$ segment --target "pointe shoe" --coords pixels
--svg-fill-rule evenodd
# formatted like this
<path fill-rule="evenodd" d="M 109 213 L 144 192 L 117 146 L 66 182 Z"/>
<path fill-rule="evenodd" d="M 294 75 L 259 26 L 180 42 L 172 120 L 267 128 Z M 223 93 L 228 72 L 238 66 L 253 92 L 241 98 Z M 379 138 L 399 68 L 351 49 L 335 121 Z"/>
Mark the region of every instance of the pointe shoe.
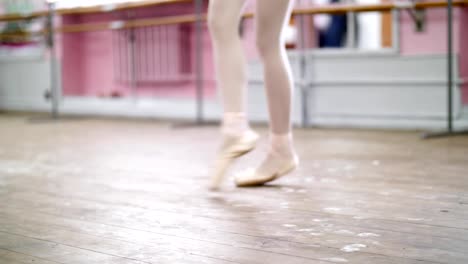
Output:
<path fill-rule="evenodd" d="M 254 149 L 259 138 L 258 134 L 248 129 L 243 135 L 234 137 L 232 136 L 225 136 L 222 146 L 221 146 L 211 179 L 210 188 L 212 190 L 218 189 L 222 181 L 227 170 L 234 160 L 246 154 Z"/>
<path fill-rule="evenodd" d="M 282 161 L 283 164 L 276 169 L 269 172 L 260 172 L 256 170 L 250 169 L 236 175 L 235 179 L 235 183 L 237 187 L 244 187 L 259 186 L 275 180 L 279 178 L 288 174 L 293 171 L 298 167 L 299 163 L 298 157 L 295 154 L 292 159 L 286 161 Z"/>

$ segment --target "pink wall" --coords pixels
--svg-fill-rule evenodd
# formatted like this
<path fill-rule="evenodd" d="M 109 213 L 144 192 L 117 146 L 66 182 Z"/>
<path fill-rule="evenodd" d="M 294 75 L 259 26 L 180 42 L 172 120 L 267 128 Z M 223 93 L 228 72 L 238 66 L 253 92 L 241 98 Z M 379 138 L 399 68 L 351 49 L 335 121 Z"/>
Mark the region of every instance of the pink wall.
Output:
<path fill-rule="evenodd" d="M 101 31 L 97 32 L 66 34 L 62 36 L 63 52 L 63 83 L 65 95 L 108 96 L 117 92 L 122 96 L 130 94 L 132 90 L 128 72 L 114 69 L 121 61 L 116 58 L 116 49 L 115 39 L 125 37 L 121 34 L 116 37 L 115 31 Z M 160 39 L 169 40 L 169 42 L 156 41 L 152 44 L 146 40 L 140 40 L 138 50 L 145 52 L 137 54 L 138 80 L 137 94 L 151 96 L 172 95 L 170 96 L 190 97 L 194 95 L 193 65 L 194 59 L 194 29 L 191 24 L 183 27 L 173 26 L 164 30 L 170 35 L 159 35 Z M 446 11 L 442 9 L 430 9 L 427 14 L 427 21 L 426 30 L 420 34 L 413 30 L 413 22 L 406 12 L 402 12 L 401 23 L 401 51 L 403 55 L 428 54 L 446 54 Z M 454 37 L 455 50 L 459 54 L 460 70 L 462 77 L 468 79 L 468 51 L 459 48 L 468 46 L 468 34 L 461 25 L 468 25 L 468 8 L 455 10 Z M 140 9 L 135 12 L 136 16 L 140 18 L 147 17 L 168 16 L 193 13 L 193 5 L 188 3 Z M 215 96 L 215 86 L 210 37 L 205 26 L 203 39 L 205 83 L 207 96 Z M 67 24 L 108 21 L 124 19 L 126 14 L 122 12 L 117 12 L 110 14 L 99 14 L 75 16 L 65 16 L 62 23 Z M 246 20 L 245 25 L 244 44 L 249 59 L 256 58 L 254 20 Z M 183 75 L 155 78 L 150 76 L 146 71 L 164 71 L 169 72 L 172 67 L 181 67 L 185 69 Z M 153 55 L 165 43 L 173 43 L 163 49 L 174 56 L 169 62 L 161 57 L 167 54 Z M 177 46 L 181 42 L 185 42 L 190 51 L 177 57 L 174 53 L 178 53 Z M 307 47 L 314 47 L 314 35 L 313 30 L 308 30 L 307 41 Z M 140 65 L 139 61 L 148 56 L 154 57 L 151 66 Z M 465 84 L 464 102 L 468 104 L 468 88 Z M 252 0 L 247 7 L 247 11 L 253 11 L 255 6 Z M 312 21 L 310 16 L 306 22 L 307 26 L 312 27 Z"/>
<path fill-rule="evenodd" d="M 128 72 L 122 75 L 120 70 L 116 72 L 115 68 L 118 63 L 115 53 L 115 32 L 109 31 L 101 31 L 97 32 L 63 34 L 63 70 L 62 68 L 63 78 L 64 95 L 81 96 L 97 96 L 108 97 L 116 93 L 122 96 L 130 94 L 132 89 Z M 182 97 L 193 97 L 194 93 L 193 68 L 194 52 L 189 52 L 188 57 L 179 58 L 186 61 L 191 65 L 192 78 L 187 81 L 176 80 L 164 81 L 164 78 L 156 81 L 147 81 L 146 75 L 136 77 L 140 80 L 136 89 L 138 95 L 155 96 L 168 95 Z M 203 61 L 204 67 L 205 93 L 208 97 L 216 96 L 214 71 L 210 36 L 205 25 L 203 38 L 204 56 Z M 193 5 L 189 3 L 142 9 L 136 11 L 137 18 L 186 14 L 193 12 Z M 120 12 L 111 14 L 71 15 L 63 17 L 63 25 L 82 23 L 100 22 L 124 19 L 125 13 Z M 247 55 L 250 60 L 256 57 L 254 21 L 248 18 L 245 22 L 245 29 L 244 42 Z M 147 69 L 139 66 L 140 56 L 153 56 L 153 52 L 158 49 L 158 45 L 164 45 L 164 41 L 149 45 L 145 40 L 138 50 L 147 50 L 148 55 L 138 53 L 136 58 L 138 72 L 143 72 Z M 188 31 L 181 35 L 189 35 L 190 49 L 194 48 L 194 41 L 193 27 L 188 24 Z M 150 67 L 164 69 L 168 68 L 163 59 L 156 56 L 155 64 Z M 255 11 L 255 1 L 250 1 L 247 5 L 245 11 Z M 313 32 L 309 31 L 308 40 L 309 46 L 313 46 Z M 170 41 L 174 46 L 181 41 L 180 36 Z M 170 32 L 177 34 L 180 29 L 174 28 Z M 163 36 L 163 40 L 167 40 L 169 36 Z M 311 24 L 311 17 L 306 22 Z"/>
<path fill-rule="evenodd" d="M 445 54 L 447 50 L 447 43 L 446 39 L 447 33 L 447 18 L 445 9 L 429 9 L 426 14 L 427 18 L 427 24 L 424 32 L 416 32 L 414 29 L 414 22 L 406 11 L 401 11 L 401 27 L 400 47 L 403 55 L 428 54 Z M 459 51 L 459 41 L 458 43 L 459 35 L 459 22 L 460 14 L 459 9 L 454 9 L 454 45 L 455 51 Z"/>
<path fill-rule="evenodd" d="M 193 97 L 195 93 L 194 82 L 194 53 L 183 49 L 194 49 L 194 42 L 193 25 L 187 24 L 182 26 L 174 25 L 161 27 L 141 28 L 135 31 L 137 42 L 135 53 L 137 87 L 132 89 L 128 56 L 130 49 L 128 42 L 128 31 L 124 30 L 104 31 L 66 34 L 62 35 L 63 43 L 63 66 L 62 70 L 64 95 L 83 96 L 96 96 L 105 97 L 130 95 L 134 90 L 137 95 L 153 96 L 168 95 L 180 97 Z M 193 5 L 189 3 L 136 10 L 135 14 L 138 18 L 188 14 L 193 12 Z M 211 43 L 205 26 L 203 35 L 205 82 L 205 95 L 214 96 L 214 81 L 212 77 L 213 68 L 211 54 Z M 111 14 L 75 15 L 63 17 L 63 25 L 72 24 L 121 20 L 125 19 L 126 13 L 120 12 Z"/>
<path fill-rule="evenodd" d="M 427 18 L 426 31 L 419 33 L 414 31 L 414 24 L 407 12 L 402 12 L 401 23 L 401 35 L 400 39 L 401 51 L 403 55 L 432 54 L 447 54 L 447 13 L 446 9 L 429 9 L 427 13 Z M 459 76 L 468 80 L 468 52 L 466 48 L 468 45 L 468 31 L 465 26 L 468 26 L 468 8 L 456 8 L 454 11 L 454 31 L 453 40 L 454 50 L 458 57 Z M 462 97 L 463 103 L 468 105 L 468 84 L 462 85 Z"/>

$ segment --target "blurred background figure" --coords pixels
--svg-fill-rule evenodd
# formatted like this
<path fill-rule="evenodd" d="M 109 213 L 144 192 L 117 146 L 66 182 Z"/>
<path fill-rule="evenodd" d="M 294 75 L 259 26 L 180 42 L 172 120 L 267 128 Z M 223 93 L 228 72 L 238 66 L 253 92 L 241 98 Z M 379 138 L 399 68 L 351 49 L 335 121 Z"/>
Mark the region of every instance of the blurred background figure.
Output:
<path fill-rule="evenodd" d="M 342 47 L 346 45 L 347 21 L 347 15 L 343 14 L 333 15 L 325 14 L 314 15 L 314 25 L 317 29 L 318 41 L 318 47 L 323 48 L 338 48 Z M 343 0 L 314 0 L 315 4 L 321 5 L 326 4 L 334 4 L 341 3 Z"/>

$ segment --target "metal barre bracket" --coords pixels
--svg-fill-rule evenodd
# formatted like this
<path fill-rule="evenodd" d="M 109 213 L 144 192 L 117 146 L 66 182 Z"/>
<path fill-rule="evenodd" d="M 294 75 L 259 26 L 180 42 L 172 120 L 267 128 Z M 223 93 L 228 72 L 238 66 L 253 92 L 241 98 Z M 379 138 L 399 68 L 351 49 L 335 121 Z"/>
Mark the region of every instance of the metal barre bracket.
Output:
<path fill-rule="evenodd" d="M 416 32 L 422 32 L 425 30 L 426 24 L 426 10 L 423 8 L 416 8 L 416 4 L 417 0 L 413 0 L 411 1 L 396 1 L 395 0 L 394 5 L 396 9 L 402 9 L 407 11 L 414 23 L 414 28 Z"/>
<path fill-rule="evenodd" d="M 418 8 L 414 8 L 414 4 L 413 7 L 406 10 L 412 19 L 414 23 L 414 28 L 416 32 L 421 32 L 425 31 L 426 25 L 427 24 L 426 21 L 427 21 L 426 16 L 426 10 L 424 9 Z"/>

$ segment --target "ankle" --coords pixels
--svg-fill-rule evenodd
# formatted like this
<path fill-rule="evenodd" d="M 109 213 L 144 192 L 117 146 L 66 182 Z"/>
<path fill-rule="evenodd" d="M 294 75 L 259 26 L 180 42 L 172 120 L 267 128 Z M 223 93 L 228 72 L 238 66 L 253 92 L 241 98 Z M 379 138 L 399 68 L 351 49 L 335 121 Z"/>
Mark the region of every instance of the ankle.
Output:
<path fill-rule="evenodd" d="M 273 154 L 287 157 L 291 157 L 295 155 L 295 153 L 293 143 L 293 137 L 291 132 L 289 132 L 284 134 L 280 134 L 270 133 L 270 152 Z"/>
<path fill-rule="evenodd" d="M 226 112 L 223 117 L 222 126 L 221 130 L 223 134 L 228 135 L 240 135 L 249 130 L 249 125 L 247 119 L 247 115 L 243 112 Z"/>

